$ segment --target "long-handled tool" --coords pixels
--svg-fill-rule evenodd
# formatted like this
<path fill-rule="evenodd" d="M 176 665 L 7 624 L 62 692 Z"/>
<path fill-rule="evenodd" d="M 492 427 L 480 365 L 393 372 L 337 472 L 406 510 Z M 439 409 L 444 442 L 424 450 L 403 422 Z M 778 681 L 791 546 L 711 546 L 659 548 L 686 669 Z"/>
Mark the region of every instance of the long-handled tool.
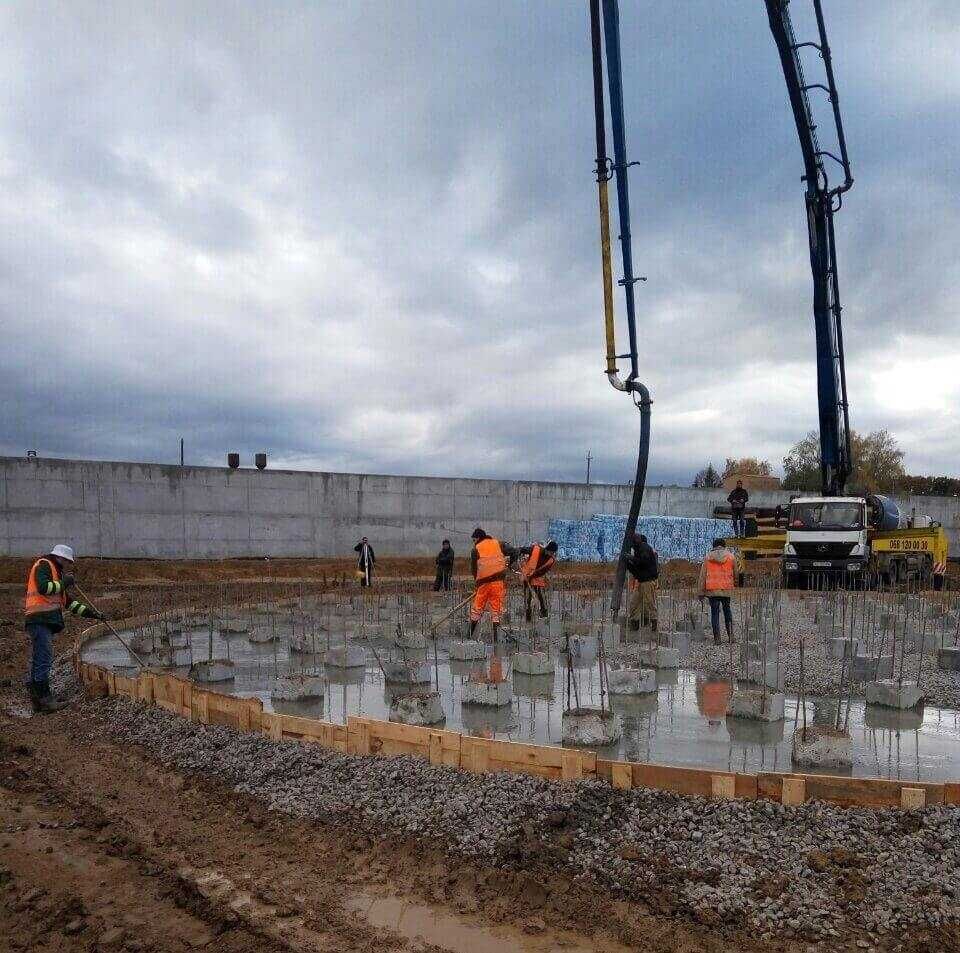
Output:
<path fill-rule="evenodd" d="M 137 663 L 142 667 L 146 668 L 147 666 L 143 660 L 130 646 L 108 620 L 104 618 L 101 620 L 108 630 L 120 643 Z M 73 587 L 83 600 L 85 604 L 102 615 L 83 590 L 75 583 Z"/>

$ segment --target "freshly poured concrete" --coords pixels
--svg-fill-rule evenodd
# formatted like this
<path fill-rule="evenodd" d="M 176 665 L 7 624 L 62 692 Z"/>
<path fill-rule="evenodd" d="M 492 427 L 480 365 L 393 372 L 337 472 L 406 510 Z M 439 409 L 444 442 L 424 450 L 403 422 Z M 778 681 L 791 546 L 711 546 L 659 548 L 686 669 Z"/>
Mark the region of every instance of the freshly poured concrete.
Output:
<path fill-rule="evenodd" d="M 747 722 L 725 716 L 730 687 L 720 680 L 710 681 L 688 670 L 657 670 L 657 691 L 643 696 L 613 696 L 609 704 L 623 719 L 623 738 L 603 751 L 605 757 L 741 771 L 789 771 L 797 701 L 791 694 L 786 697 L 785 722 Z M 342 723 L 349 714 L 388 720 L 391 698 L 410 689 L 386 687 L 371 651 L 365 668 L 326 668 L 326 697 L 309 701 L 271 701 L 270 692 L 276 676 L 316 669 L 323 664 L 323 654 L 289 653 L 286 640 L 255 646 L 242 634 L 226 637 L 214 634 L 214 658 L 230 657 L 235 665 L 235 680 L 217 685 L 217 690 L 262 699 L 266 709 Z M 960 777 L 960 711 L 928 707 L 902 712 L 853 701 L 850 715 L 853 767 L 834 773 L 933 781 Z M 440 640 L 439 687 L 448 730 L 480 734 L 490 732 L 499 739 L 559 745 L 566 676 L 564 657 L 559 655 L 554 676 L 512 676 L 513 702 L 501 708 L 461 704 L 463 684 L 477 663 L 447 660 L 445 641 Z M 581 707 L 600 706 L 599 670 L 595 658 L 574 660 Z M 120 668 L 133 662 L 113 638 L 105 637 L 87 644 L 84 660 Z M 836 717 L 836 700 L 807 698 L 807 723 L 831 725 Z M 194 662 L 207 659 L 208 633 L 199 629 L 191 633 Z M 185 677 L 189 667 L 190 649 L 177 651 L 183 663 L 176 671 Z M 509 659 L 510 651 L 503 647 L 500 652 Z"/>

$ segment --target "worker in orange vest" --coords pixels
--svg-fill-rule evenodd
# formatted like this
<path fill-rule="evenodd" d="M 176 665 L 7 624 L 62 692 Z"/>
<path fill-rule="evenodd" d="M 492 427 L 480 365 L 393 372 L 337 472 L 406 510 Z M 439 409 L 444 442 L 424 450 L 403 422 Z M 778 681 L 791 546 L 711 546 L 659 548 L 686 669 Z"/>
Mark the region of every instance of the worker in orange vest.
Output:
<path fill-rule="evenodd" d="M 537 543 L 519 550 L 519 555 L 525 558 L 519 569 L 524 585 L 524 596 L 525 618 L 527 622 L 532 622 L 532 598 L 535 593 L 539 604 L 539 614 L 541 618 L 547 618 L 548 614 L 544 591 L 547 586 L 547 575 L 556 563 L 557 543 L 551 540 L 544 547 Z"/>
<path fill-rule="evenodd" d="M 476 587 L 470 611 L 471 637 L 475 632 L 485 610 L 489 610 L 493 624 L 494 644 L 498 642 L 498 632 L 504 610 L 507 571 L 510 563 L 518 554 L 515 549 L 491 537 L 481 528 L 477 526 L 472 535 L 474 543 L 470 558 L 471 570 Z"/>
<path fill-rule="evenodd" d="M 64 629 L 64 610 L 81 617 L 104 619 L 103 614 L 77 600 L 67 601 L 67 592 L 75 584 L 72 570 L 75 552 L 68 545 L 60 544 L 52 548 L 50 553 L 35 560 L 28 576 L 24 606 L 25 628 L 31 638 L 31 661 L 28 681 L 31 700 L 35 710 L 39 712 L 54 712 L 67 704 L 52 694 L 49 682 L 52 659 L 52 646 L 53 636 Z"/>
<path fill-rule="evenodd" d="M 712 548 L 707 554 L 702 565 L 699 580 L 700 599 L 706 597 L 709 601 L 714 644 L 721 644 L 719 618 L 722 609 L 727 639 L 732 643 L 734 626 L 731 608 L 731 598 L 735 588 L 739 569 L 738 558 L 726 545 L 722 538 L 713 539 Z"/>

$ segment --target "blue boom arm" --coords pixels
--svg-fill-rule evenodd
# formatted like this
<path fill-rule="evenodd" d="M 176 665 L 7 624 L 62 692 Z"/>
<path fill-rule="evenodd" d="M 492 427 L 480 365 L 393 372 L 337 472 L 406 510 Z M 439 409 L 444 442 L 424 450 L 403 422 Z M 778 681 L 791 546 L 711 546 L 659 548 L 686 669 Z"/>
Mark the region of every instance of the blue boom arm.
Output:
<path fill-rule="evenodd" d="M 819 428 L 821 451 L 821 487 L 823 495 L 842 495 L 852 468 L 848 407 L 833 215 L 842 205 L 842 196 L 853 184 L 839 108 L 839 104 L 820 0 L 813 0 L 820 42 L 797 42 L 789 12 L 789 0 L 765 0 L 770 27 L 778 50 L 803 155 L 810 262 L 813 274 Z M 808 95 L 811 90 L 826 93 L 831 104 L 840 156 L 821 149 Z M 809 83 L 805 80 L 800 51 L 807 48 L 817 50 L 824 64 L 825 83 Z M 841 167 L 843 181 L 831 188 L 826 168 L 826 159 Z"/>

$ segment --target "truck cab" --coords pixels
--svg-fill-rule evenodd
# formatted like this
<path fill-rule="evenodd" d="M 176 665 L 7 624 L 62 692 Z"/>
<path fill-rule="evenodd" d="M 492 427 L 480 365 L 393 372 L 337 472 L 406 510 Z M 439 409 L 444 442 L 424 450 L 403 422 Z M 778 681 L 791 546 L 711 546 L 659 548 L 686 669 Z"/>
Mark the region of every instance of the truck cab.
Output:
<path fill-rule="evenodd" d="M 798 497 L 790 502 L 783 555 L 783 568 L 784 582 L 789 585 L 797 576 L 813 573 L 860 573 L 866 570 L 870 557 L 868 500 L 862 497 L 811 497 Z"/>

